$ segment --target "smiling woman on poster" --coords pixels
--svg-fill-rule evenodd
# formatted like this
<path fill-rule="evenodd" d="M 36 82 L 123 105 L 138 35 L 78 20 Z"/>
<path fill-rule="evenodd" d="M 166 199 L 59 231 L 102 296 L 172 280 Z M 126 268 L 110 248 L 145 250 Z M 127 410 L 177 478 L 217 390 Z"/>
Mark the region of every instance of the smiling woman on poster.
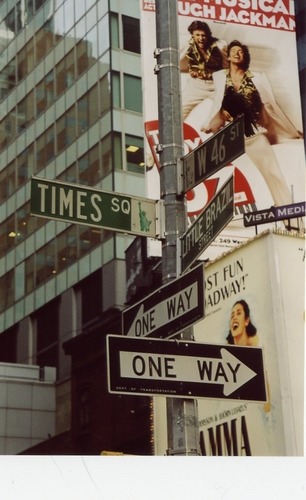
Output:
<path fill-rule="evenodd" d="M 248 47 L 236 39 L 228 45 L 228 54 L 229 68 L 214 73 L 213 78 L 215 85 L 215 97 L 210 116 L 202 129 L 206 132 L 216 132 L 226 124 L 242 114 L 244 115 L 246 152 L 265 180 L 270 190 L 273 199 L 276 206 L 286 205 L 292 202 L 290 191 L 286 183 L 271 145 L 283 142 L 290 139 L 298 139 L 302 136 L 294 127 L 275 101 L 268 79 L 263 73 L 254 72 L 249 69 L 250 59 L 250 53 Z"/>
<path fill-rule="evenodd" d="M 227 343 L 242 346 L 250 346 L 257 347 L 259 343 L 259 338 L 257 334 L 257 329 L 250 319 L 250 309 L 246 301 L 242 299 L 236 302 L 233 307 L 231 312 L 230 325 L 230 331 L 226 339 L 229 342 Z"/>

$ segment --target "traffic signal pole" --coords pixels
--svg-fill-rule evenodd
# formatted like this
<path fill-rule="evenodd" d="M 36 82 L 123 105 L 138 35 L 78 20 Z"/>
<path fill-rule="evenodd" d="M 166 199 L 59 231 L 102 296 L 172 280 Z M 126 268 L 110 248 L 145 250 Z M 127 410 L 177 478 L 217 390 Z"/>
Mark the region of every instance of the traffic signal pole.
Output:
<path fill-rule="evenodd" d="M 185 197 L 183 191 L 182 158 L 184 154 L 181 99 L 180 61 L 179 48 L 177 0 L 156 0 L 156 31 L 157 47 L 155 51 L 156 62 L 155 73 L 157 74 L 158 94 L 159 140 L 158 152 L 160 156 L 160 181 L 161 197 L 164 201 L 165 211 L 165 237 L 162 241 L 162 276 L 164 284 L 179 276 L 181 272 L 179 249 L 179 239 L 187 229 L 187 214 Z M 197 401 L 193 399 L 167 398 L 167 405 L 168 455 L 200 455 Z M 193 331 L 191 327 L 180 334 L 180 339 L 193 340 Z"/>

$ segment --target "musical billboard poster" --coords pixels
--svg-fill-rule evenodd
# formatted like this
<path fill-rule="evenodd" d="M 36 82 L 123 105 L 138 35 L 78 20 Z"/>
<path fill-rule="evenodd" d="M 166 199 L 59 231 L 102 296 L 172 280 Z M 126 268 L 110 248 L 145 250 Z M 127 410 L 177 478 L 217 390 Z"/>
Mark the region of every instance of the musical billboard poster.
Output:
<path fill-rule="evenodd" d="M 252 237 L 258 232 L 274 227 L 276 223 L 253 227 L 244 227 L 243 215 L 250 212 L 305 201 L 305 157 L 296 43 L 294 4 L 293 0 L 208 0 L 188 1 L 178 1 L 182 112 L 185 156 L 238 116 L 244 114 L 246 152 L 186 193 L 188 218 L 189 225 L 207 205 L 230 176 L 234 174 L 234 185 L 235 216 L 204 253 L 201 257 L 212 259 Z M 158 120 L 157 77 L 154 73 L 155 60 L 153 56 L 156 45 L 155 0 L 141 0 L 141 25 L 144 110 L 146 145 L 146 176 L 147 196 L 157 200 L 160 194 L 159 161 L 155 148 L 159 143 Z M 148 240 L 149 255 L 160 255 L 160 241 Z M 302 218 L 291 221 L 291 227 L 301 229 Z M 277 228 L 287 230 L 286 221 L 277 222 Z"/>
<path fill-rule="evenodd" d="M 233 401 L 222 399 L 198 398 L 199 442 L 201 456 L 304 456 L 304 365 L 305 347 L 304 334 L 305 240 L 304 236 L 278 230 L 268 230 L 205 265 L 205 318 L 193 326 L 195 342 L 223 345 L 242 346 L 251 351 L 260 347 L 263 351 L 264 366 L 267 399 L 264 403 L 247 400 L 253 394 L 246 394 L 245 400 Z M 155 408 L 156 454 L 164 454 L 167 444 L 165 398 L 154 398 Z M 219 365 L 219 371 L 214 373 L 218 383 L 229 381 L 229 377 Z M 213 375 L 211 366 L 207 363 L 207 376 Z M 188 425 L 188 419 L 183 424 Z"/>

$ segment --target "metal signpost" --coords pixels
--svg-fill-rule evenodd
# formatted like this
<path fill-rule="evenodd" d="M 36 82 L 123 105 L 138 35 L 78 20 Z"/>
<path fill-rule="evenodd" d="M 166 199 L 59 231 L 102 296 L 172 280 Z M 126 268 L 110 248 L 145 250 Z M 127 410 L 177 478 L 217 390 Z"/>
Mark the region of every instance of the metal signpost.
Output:
<path fill-rule="evenodd" d="M 265 402 L 267 398 L 262 349 L 257 347 L 250 349 L 246 347 L 206 344 L 182 341 L 177 342 L 153 339 L 108 335 L 107 342 L 108 379 L 109 392 L 145 395 L 160 395 L 187 398 L 208 398 Z"/>
<path fill-rule="evenodd" d="M 287 205 L 279 206 L 275 207 L 275 205 L 268 209 L 257 211 L 255 211 L 244 214 L 244 226 L 247 227 L 261 224 L 272 223 L 277 221 L 295 218 L 301 217 L 305 217 L 306 211 L 306 202 L 300 202 Z"/>
<path fill-rule="evenodd" d="M 204 317 L 204 264 L 198 266 L 189 272 L 163 286 L 136 304 L 124 310 L 122 314 L 123 326 L 123 334 L 128 336 L 169 338 L 189 326 L 195 323 Z"/>
<path fill-rule="evenodd" d="M 200 145 L 183 158 L 184 170 L 183 182 L 184 188 L 184 192 L 186 193 L 197 185 L 202 182 L 245 152 L 244 129 L 244 118 L 240 116 L 206 141 Z"/>
<path fill-rule="evenodd" d="M 31 214 L 42 217 L 73 223 L 83 224 L 88 226 L 107 229 L 137 235 L 156 237 L 160 234 L 160 226 L 162 211 L 162 204 L 153 200 L 104 191 L 90 187 L 33 177 L 31 181 Z"/>
<path fill-rule="evenodd" d="M 178 0 L 156 0 L 156 35 L 157 47 L 155 51 L 156 61 L 155 73 L 157 74 L 158 106 L 159 136 L 160 144 L 158 148 L 160 160 L 160 186 L 161 196 L 165 205 L 165 237 L 162 241 L 162 278 L 164 284 L 178 277 L 180 273 L 180 264 L 177 250 L 179 242 L 179 237 L 187 230 L 187 216 L 185 200 L 182 191 L 183 168 L 182 159 L 184 154 L 181 97 L 180 62 L 180 56 L 178 32 Z M 168 455 L 200 455 L 197 401 L 192 399 L 167 398 L 167 413 Z M 189 327 L 180 334 L 181 338 L 193 340 L 193 329 Z M 177 424 L 181 421 L 188 421 L 188 426 Z"/>
<path fill-rule="evenodd" d="M 233 217 L 234 211 L 234 187 L 233 176 L 231 176 L 224 186 L 220 190 L 194 222 L 180 239 L 181 243 L 181 261 L 182 271 L 185 271 L 203 252 L 223 229 Z"/>

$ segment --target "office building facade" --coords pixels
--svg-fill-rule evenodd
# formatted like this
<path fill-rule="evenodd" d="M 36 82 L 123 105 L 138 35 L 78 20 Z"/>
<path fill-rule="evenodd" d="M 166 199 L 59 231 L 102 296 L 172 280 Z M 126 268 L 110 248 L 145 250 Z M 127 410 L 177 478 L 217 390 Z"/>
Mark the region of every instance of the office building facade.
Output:
<path fill-rule="evenodd" d="M 71 356 L 64 351 L 63 343 L 98 326 L 104 314 L 116 317 L 114 333 L 120 333 L 120 314 L 125 302 L 125 251 L 134 237 L 106 230 L 35 217 L 30 214 L 30 188 L 32 176 L 89 186 L 132 195 L 144 196 L 144 171 L 139 9 L 139 0 L 122 1 L 90 0 L 79 2 L 72 0 L 1 0 L 0 5 L 0 36 L 1 70 L 0 95 L 0 362 L 56 367 L 58 406 L 56 432 L 68 429 L 70 420 Z"/>

